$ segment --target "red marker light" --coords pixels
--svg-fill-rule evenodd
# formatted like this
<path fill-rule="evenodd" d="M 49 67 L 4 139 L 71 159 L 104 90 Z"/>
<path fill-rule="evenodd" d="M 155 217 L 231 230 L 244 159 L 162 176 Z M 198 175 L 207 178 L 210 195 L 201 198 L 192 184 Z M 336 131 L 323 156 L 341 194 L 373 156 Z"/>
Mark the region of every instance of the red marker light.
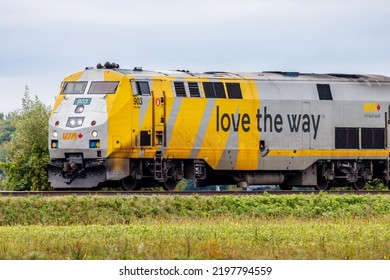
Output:
<path fill-rule="evenodd" d="M 58 121 L 57 121 L 55 122 L 55 126 L 57 126 L 61 123 Z"/>
<path fill-rule="evenodd" d="M 96 125 L 96 121 L 94 119 L 91 123 L 91 126 L 95 126 Z"/>

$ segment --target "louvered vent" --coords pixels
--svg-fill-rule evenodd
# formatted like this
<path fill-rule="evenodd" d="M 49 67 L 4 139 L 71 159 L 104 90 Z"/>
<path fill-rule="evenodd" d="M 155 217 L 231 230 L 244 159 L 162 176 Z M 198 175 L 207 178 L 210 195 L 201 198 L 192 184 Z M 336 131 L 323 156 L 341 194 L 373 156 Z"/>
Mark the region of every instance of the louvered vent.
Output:
<path fill-rule="evenodd" d="M 196 82 L 189 82 L 188 84 L 191 98 L 192 97 L 200 97 L 200 93 L 198 83 Z"/>
<path fill-rule="evenodd" d="M 174 85 L 177 98 L 178 97 L 186 97 L 185 87 L 184 86 L 184 82 L 174 82 Z"/>

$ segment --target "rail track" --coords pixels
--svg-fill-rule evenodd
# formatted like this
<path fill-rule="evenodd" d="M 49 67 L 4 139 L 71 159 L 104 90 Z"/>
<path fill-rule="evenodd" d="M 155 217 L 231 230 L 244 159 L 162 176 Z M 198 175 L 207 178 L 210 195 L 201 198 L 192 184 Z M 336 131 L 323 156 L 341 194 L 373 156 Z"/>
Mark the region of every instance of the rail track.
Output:
<path fill-rule="evenodd" d="M 13 197 L 36 196 L 52 197 L 73 195 L 78 196 L 153 196 L 151 195 L 160 196 L 187 196 L 196 195 L 203 196 L 226 195 L 295 195 L 299 194 L 308 195 L 317 195 L 321 193 L 340 195 L 390 195 L 390 191 L 373 190 L 355 191 L 342 191 L 338 190 L 332 191 L 315 191 L 311 190 L 305 191 L 290 191 L 269 190 L 265 191 L 195 191 L 173 191 L 169 192 L 161 191 L 0 191 L 0 197 Z"/>

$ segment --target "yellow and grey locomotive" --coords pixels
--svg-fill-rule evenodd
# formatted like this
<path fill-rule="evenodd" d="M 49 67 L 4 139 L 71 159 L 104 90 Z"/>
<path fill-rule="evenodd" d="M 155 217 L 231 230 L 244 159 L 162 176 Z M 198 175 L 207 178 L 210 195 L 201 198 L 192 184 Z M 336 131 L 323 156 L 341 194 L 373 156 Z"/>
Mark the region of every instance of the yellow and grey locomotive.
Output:
<path fill-rule="evenodd" d="M 283 189 L 290 189 L 294 186 L 312 186 L 322 190 L 338 185 L 351 185 L 356 189 L 362 189 L 369 181 L 382 180 L 385 184 L 389 184 L 389 170 L 390 78 L 376 75 L 324 74 L 305 74 L 293 72 L 262 72 L 244 73 L 222 72 L 193 73 L 188 71 L 146 71 L 139 67 L 130 70 L 120 69 L 119 65 L 107 63 L 70 75 L 64 79 L 49 121 L 49 147 L 51 160 L 48 168 L 50 184 L 56 189 L 67 188 L 93 188 L 107 181 L 119 181 L 125 189 L 136 190 L 146 186 L 160 185 L 167 190 L 173 190 L 178 182 L 184 178 L 197 180 L 199 186 L 218 184 L 235 184 L 239 186 L 277 184 Z"/>

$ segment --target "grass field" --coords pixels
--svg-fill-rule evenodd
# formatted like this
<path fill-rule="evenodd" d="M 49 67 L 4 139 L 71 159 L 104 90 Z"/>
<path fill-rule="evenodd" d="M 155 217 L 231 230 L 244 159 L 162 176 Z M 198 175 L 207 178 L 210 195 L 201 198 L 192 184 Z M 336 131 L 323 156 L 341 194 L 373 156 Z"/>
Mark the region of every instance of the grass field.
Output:
<path fill-rule="evenodd" d="M 160 197 L 77 197 L 73 196 L 56 198 L 31 197 L 27 198 L 0 198 L 0 259 L 388 259 L 390 255 L 390 199 L 386 196 L 342 196 L 328 195 L 312 196 L 294 195 L 292 196 L 276 196 Z"/>

